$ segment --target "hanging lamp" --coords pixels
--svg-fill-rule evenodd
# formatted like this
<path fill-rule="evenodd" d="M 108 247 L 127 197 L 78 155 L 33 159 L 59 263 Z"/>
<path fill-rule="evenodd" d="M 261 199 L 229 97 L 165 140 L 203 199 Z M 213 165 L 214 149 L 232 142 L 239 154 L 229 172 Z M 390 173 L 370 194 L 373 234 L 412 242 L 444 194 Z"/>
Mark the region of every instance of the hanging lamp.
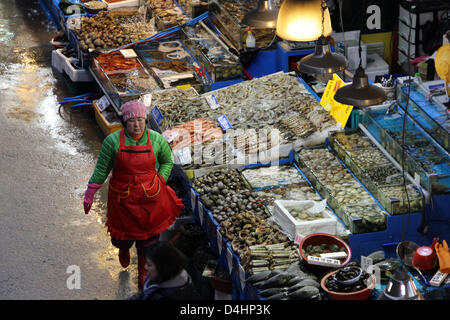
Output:
<path fill-rule="evenodd" d="M 343 104 L 352 105 L 357 108 L 363 108 L 381 103 L 387 99 L 387 95 L 383 89 L 375 85 L 369 84 L 368 78 L 362 65 L 361 50 L 361 37 L 364 15 L 362 15 L 361 26 L 359 37 L 359 65 L 355 72 L 352 83 L 338 89 L 335 94 L 334 100 Z M 365 0 L 364 4 L 363 8 L 365 8 Z"/>
<path fill-rule="evenodd" d="M 332 30 L 330 16 L 328 8 L 322 13 L 322 0 L 284 0 L 280 7 L 276 27 L 276 35 L 283 39 L 291 41 L 316 41 L 321 35 L 328 36 L 331 34 Z"/>
<path fill-rule="evenodd" d="M 365 73 L 364 69 L 360 65 L 354 75 L 353 79 L 352 84 L 344 86 L 338 89 L 334 97 L 335 100 L 343 104 L 352 105 L 358 108 L 367 107 L 373 105 L 379 104 L 386 100 L 387 98 L 385 91 L 381 88 L 377 86 L 369 84 L 368 77 Z"/>
<path fill-rule="evenodd" d="M 325 13 L 328 9 L 324 0 L 321 5 L 322 17 L 322 34 L 316 42 L 315 51 L 314 53 L 306 56 L 299 61 L 298 66 L 298 70 L 303 73 L 320 74 L 330 74 L 342 71 L 347 67 L 348 63 L 343 55 L 331 52 L 327 38 L 324 35 L 324 31 Z"/>
<path fill-rule="evenodd" d="M 416 287 L 413 281 L 403 266 L 401 266 L 394 274 L 390 279 L 384 291 L 380 295 L 377 300 L 424 300 L 424 299 L 420 292 Z"/>
<path fill-rule="evenodd" d="M 242 24 L 247 26 L 261 28 L 275 28 L 277 23 L 277 19 L 279 11 L 279 9 L 274 7 L 271 0 L 259 0 L 257 8 L 250 11 L 246 13 L 242 21 Z"/>

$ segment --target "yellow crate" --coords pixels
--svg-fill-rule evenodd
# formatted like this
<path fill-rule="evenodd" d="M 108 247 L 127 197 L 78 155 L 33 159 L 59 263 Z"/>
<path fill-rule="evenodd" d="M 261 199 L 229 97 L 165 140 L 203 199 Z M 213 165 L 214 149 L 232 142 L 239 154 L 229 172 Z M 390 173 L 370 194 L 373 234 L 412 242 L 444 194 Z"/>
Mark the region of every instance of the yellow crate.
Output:
<path fill-rule="evenodd" d="M 95 117 L 96 121 L 102 130 L 105 135 L 107 136 L 112 133 L 123 128 L 122 124 L 120 123 L 111 124 L 104 118 L 95 102 L 92 104 L 94 105 Z"/>

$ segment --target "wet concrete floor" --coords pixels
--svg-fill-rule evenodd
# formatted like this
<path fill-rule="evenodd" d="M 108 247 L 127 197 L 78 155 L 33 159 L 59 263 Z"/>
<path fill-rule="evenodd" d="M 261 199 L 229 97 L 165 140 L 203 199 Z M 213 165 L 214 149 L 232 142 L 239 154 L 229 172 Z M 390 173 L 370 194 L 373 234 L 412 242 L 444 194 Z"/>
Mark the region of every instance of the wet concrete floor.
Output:
<path fill-rule="evenodd" d="M 68 106 L 61 108 L 58 101 L 96 89 L 96 84 L 76 85 L 51 67 L 51 53 L 54 48 L 49 41 L 58 33 L 45 14 L 37 0 L 1 0 L 0 5 L 0 300 L 27 299 L 33 300 L 66 299 L 80 300 L 95 299 L 124 299 L 137 291 L 136 252 L 132 249 L 132 262 L 127 269 L 123 269 L 118 262 L 117 249 L 112 246 L 105 227 L 106 185 L 97 193 L 95 202 L 89 215 L 84 214 L 82 201 L 86 185 L 92 173 L 104 135 L 98 126 L 91 111 L 87 108 L 72 114 Z"/>

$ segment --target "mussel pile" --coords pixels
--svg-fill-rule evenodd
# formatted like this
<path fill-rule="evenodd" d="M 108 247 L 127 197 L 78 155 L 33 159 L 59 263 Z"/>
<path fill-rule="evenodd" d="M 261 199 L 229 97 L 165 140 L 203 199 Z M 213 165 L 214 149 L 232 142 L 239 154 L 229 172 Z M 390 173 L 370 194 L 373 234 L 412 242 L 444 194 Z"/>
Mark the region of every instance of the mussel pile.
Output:
<path fill-rule="evenodd" d="M 298 263 L 293 263 L 285 270 L 272 270 L 256 273 L 245 280 L 259 290 L 258 291 L 258 295 L 268 300 L 320 300 L 320 285 L 316 276 L 303 269 Z"/>
<path fill-rule="evenodd" d="M 370 275 L 363 270 L 358 271 L 358 268 L 344 267 L 346 268 L 342 268 L 336 273 L 327 278 L 325 282 L 325 287 L 329 290 L 334 292 L 338 292 L 347 293 L 359 291 L 365 289 L 367 286 L 367 280 L 369 279 Z M 358 279 L 359 272 L 362 272 L 360 277 L 356 282 L 349 284 L 342 283 L 346 281 L 350 281 L 353 279 Z"/>

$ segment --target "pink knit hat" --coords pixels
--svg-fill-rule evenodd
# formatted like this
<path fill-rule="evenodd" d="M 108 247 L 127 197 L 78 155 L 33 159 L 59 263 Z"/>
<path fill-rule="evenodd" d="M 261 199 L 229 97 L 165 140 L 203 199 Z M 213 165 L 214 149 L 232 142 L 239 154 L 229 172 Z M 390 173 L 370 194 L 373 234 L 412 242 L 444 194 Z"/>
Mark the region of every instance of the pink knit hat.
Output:
<path fill-rule="evenodd" d="M 141 102 L 138 100 L 134 100 L 127 102 L 121 106 L 120 110 L 122 114 L 123 118 L 123 121 L 126 121 L 131 118 L 138 117 L 146 118 L 147 114 L 147 109 L 145 105 Z"/>

